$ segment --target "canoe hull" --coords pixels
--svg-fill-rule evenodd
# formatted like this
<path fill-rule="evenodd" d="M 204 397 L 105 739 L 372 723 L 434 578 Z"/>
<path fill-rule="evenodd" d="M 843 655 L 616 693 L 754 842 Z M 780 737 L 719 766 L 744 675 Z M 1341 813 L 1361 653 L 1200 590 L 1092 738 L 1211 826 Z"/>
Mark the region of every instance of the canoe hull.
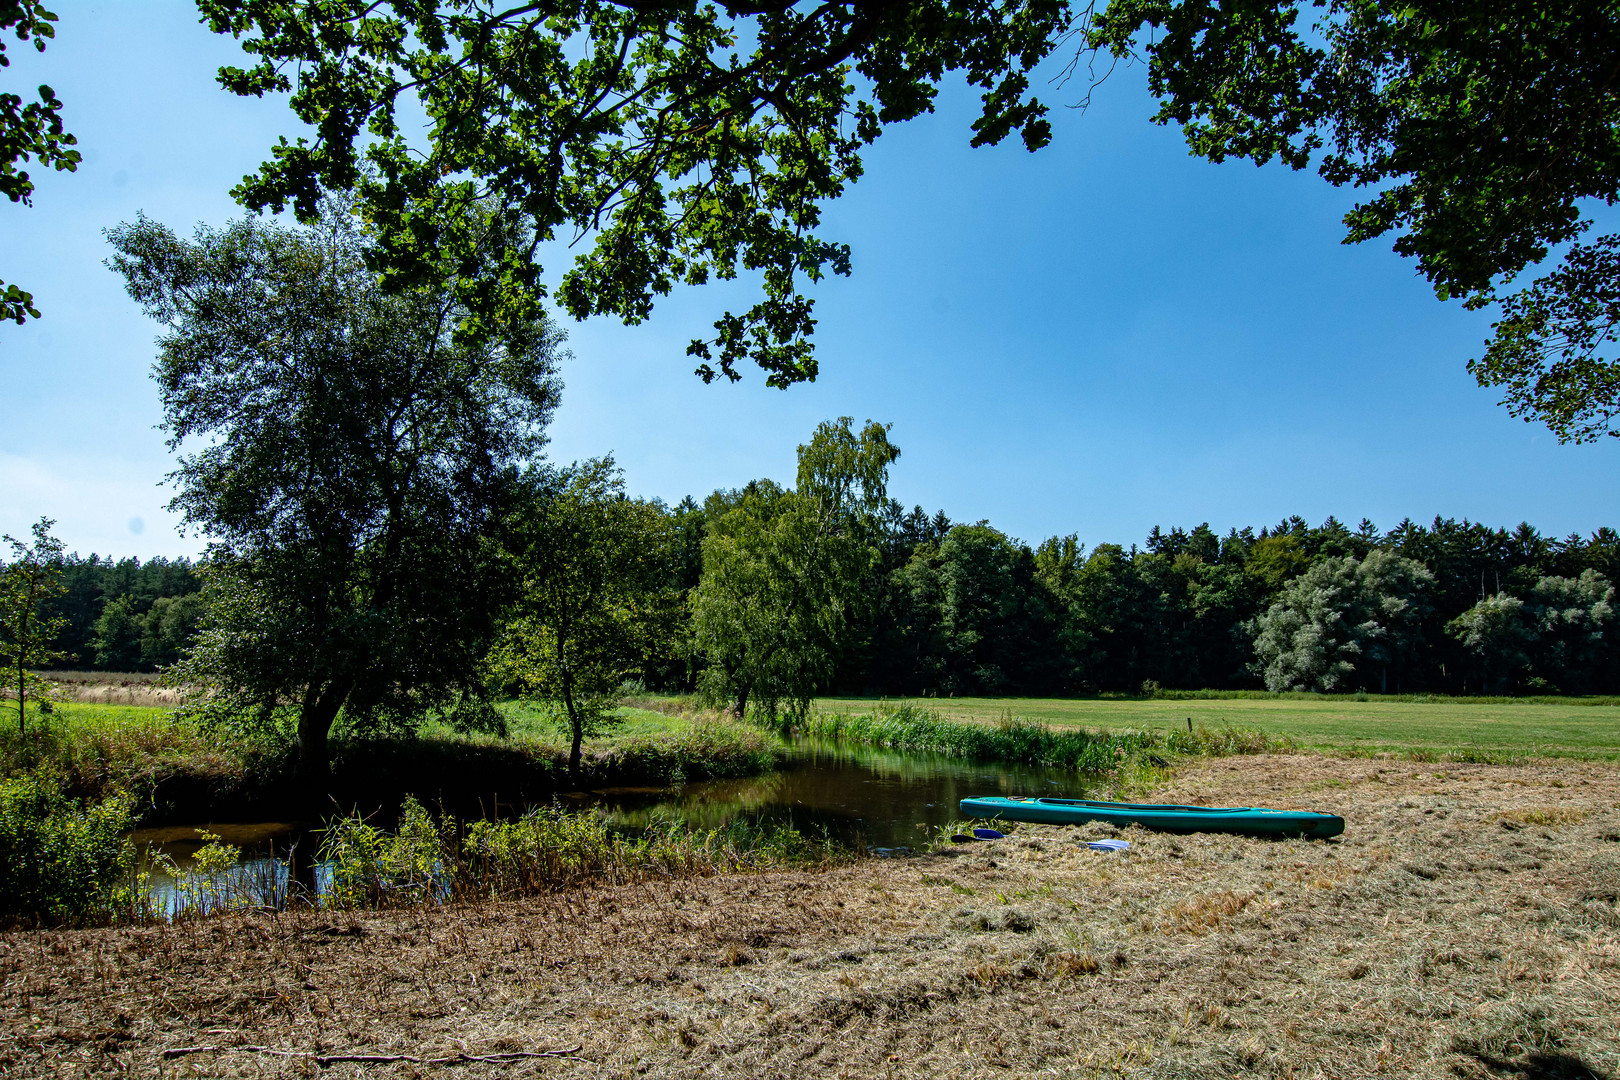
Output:
<path fill-rule="evenodd" d="M 1099 821 L 1121 826 L 1138 825 L 1151 829 L 1181 833 L 1220 832 L 1262 836 L 1328 838 L 1344 832 L 1344 819 L 1334 814 L 1247 807 L 1223 808 L 1102 802 L 1098 801 L 1038 798 L 979 797 L 960 801 L 961 812 L 970 817 L 1065 825 L 1075 825 Z"/>

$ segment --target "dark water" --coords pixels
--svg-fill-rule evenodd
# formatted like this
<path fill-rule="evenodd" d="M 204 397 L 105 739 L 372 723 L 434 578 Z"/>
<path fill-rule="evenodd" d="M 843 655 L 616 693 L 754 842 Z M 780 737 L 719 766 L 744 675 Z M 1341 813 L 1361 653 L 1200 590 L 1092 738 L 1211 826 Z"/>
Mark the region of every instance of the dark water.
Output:
<path fill-rule="evenodd" d="M 696 782 L 672 789 L 622 788 L 574 795 L 576 804 L 597 806 L 613 821 L 640 828 L 656 819 L 680 818 L 702 829 L 722 826 L 740 816 L 767 823 L 791 823 L 802 831 L 826 831 L 844 843 L 885 851 L 921 845 L 929 828 L 962 819 L 957 804 L 964 797 L 991 795 L 1082 795 L 1093 778 L 1065 769 L 969 762 L 941 755 L 900 753 L 819 740 L 801 740 L 794 744 L 784 770 L 753 778 Z"/>
<path fill-rule="evenodd" d="M 680 819 L 697 828 L 720 828 L 741 817 L 764 824 L 789 824 L 809 834 L 825 832 L 841 843 L 888 855 L 923 846 L 930 828 L 960 820 L 958 800 L 972 795 L 1084 795 L 1093 778 L 1070 770 L 973 762 L 932 754 L 909 754 L 807 739 L 792 744 L 784 769 L 753 778 L 694 782 L 670 788 L 617 788 L 561 795 L 564 804 L 597 808 L 611 821 L 629 828 L 643 828 L 656 820 Z M 209 830 L 244 850 L 243 870 L 285 884 L 284 858 L 290 847 L 306 858 L 318 841 L 305 825 L 268 823 L 209 825 Z M 193 827 L 139 830 L 133 837 L 144 852 L 164 854 L 186 869 L 202 841 Z M 152 882 L 165 905 L 172 901 L 173 882 L 154 865 Z"/>

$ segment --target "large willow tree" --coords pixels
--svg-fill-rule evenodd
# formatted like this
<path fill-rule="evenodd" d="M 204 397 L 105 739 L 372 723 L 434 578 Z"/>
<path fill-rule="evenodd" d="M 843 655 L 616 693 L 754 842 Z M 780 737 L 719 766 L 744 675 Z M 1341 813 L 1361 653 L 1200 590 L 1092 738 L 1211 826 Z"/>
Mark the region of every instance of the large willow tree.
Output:
<path fill-rule="evenodd" d="M 694 647 L 705 665 L 704 689 L 711 698 L 728 703 L 740 717 L 752 702 L 773 714 L 783 705 L 801 713 L 832 676 L 856 618 L 869 599 L 864 588 L 878 562 L 883 513 L 887 508 L 887 474 L 899 451 L 888 439 L 888 426 L 869 421 L 857 434 L 849 417 L 820 424 L 808 444 L 800 445 L 796 488 L 788 491 L 769 481 L 758 481 L 729 496 L 729 509 L 717 502 L 703 545 L 703 575 L 692 597 Z"/>
<path fill-rule="evenodd" d="M 521 468 L 538 456 L 560 390 L 554 375 L 562 335 L 541 317 L 490 321 L 473 341 L 454 333 L 469 312 L 454 290 L 444 285 L 386 291 L 368 268 L 369 241 L 344 207 L 329 204 L 318 226 L 294 228 L 256 218 L 199 230 L 189 242 L 144 217 L 110 231 L 114 267 L 147 313 L 164 326 L 155 369 L 171 448 L 181 451 L 172 508 L 212 541 L 206 583 L 210 611 L 197 645 L 175 677 L 211 687 L 216 710 L 273 724 L 284 711 L 293 713 L 305 777 L 318 784 L 329 770 L 328 735 L 341 709 L 354 725 L 406 723 L 435 710 L 467 724 L 491 718 L 479 671 L 505 592 L 493 552 L 498 525 L 519 496 Z"/>

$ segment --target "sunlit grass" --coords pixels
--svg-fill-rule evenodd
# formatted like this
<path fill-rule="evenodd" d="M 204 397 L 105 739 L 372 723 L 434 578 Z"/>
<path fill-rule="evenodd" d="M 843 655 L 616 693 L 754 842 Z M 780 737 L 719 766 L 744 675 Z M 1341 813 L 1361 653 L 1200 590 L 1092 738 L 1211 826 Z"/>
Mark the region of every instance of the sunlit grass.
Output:
<path fill-rule="evenodd" d="M 1194 727 L 1245 729 L 1292 741 L 1303 749 L 1356 753 L 1396 753 L 1490 761 L 1537 757 L 1565 757 L 1604 760 L 1620 759 L 1620 709 L 1613 698 L 1530 699 L 1400 698 L 1376 696 L 1251 694 L 1216 698 L 1086 699 L 931 698 L 914 702 L 945 719 L 994 726 L 1006 714 L 1060 729 L 1186 731 L 1189 719 Z M 879 704 L 876 699 L 826 698 L 816 701 L 817 712 L 831 715 L 870 712 Z"/>

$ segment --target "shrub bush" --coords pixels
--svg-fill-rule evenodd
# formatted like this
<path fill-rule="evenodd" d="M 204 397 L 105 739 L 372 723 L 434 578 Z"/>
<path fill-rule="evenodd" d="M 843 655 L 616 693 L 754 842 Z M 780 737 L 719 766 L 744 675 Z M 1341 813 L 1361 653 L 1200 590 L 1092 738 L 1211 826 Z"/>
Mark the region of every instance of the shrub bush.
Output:
<path fill-rule="evenodd" d="M 116 794 L 97 803 L 82 804 L 63 795 L 58 777 L 38 772 L 0 781 L 0 925 L 86 925 L 138 914 L 138 891 L 133 885 L 134 847 L 124 835 L 130 826 L 134 802 L 127 794 Z"/>

